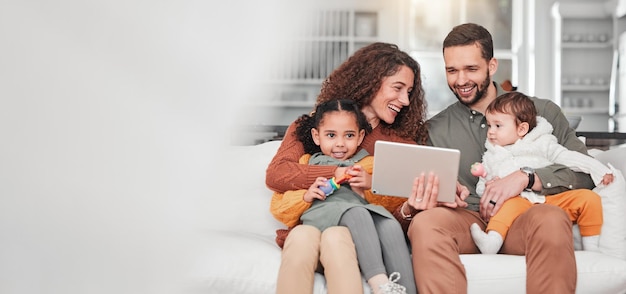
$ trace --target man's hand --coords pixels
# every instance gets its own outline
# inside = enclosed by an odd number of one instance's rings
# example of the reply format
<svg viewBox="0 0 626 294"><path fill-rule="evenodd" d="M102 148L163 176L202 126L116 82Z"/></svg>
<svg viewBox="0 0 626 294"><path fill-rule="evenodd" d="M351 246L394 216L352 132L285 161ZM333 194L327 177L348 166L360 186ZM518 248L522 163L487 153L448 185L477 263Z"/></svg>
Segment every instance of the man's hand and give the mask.
<svg viewBox="0 0 626 294"><path fill-rule="evenodd" d="M496 214L506 200L519 195L526 187L528 183L528 176L524 173L520 171L516 171L503 178L496 177L490 180L485 183L485 190L480 200L480 214L483 219L488 222L491 217Z"/></svg>

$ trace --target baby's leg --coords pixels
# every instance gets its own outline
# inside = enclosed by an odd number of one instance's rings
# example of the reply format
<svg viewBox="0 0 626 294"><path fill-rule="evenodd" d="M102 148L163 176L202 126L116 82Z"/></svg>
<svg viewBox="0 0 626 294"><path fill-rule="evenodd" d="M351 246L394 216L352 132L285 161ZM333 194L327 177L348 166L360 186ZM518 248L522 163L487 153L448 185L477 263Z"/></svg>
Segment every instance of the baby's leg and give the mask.
<svg viewBox="0 0 626 294"><path fill-rule="evenodd" d="M573 190L568 193L563 193L553 196L546 197L546 203L557 205L563 209L568 215L571 221L578 224L582 238L583 246L584 250L599 251L599 237L603 222L602 205L600 196L596 193L590 190L584 189Z"/></svg>
<svg viewBox="0 0 626 294"><path fill-rule="evenodd" d="M511 225L516 218L531 207L533 205L527 200L519 196L516 196L505 201L496 214L490 219L485 232L483 232L477 224L473 224L470 228L471 234L473 239L482 254L497 254L501 247Z"/></svg>

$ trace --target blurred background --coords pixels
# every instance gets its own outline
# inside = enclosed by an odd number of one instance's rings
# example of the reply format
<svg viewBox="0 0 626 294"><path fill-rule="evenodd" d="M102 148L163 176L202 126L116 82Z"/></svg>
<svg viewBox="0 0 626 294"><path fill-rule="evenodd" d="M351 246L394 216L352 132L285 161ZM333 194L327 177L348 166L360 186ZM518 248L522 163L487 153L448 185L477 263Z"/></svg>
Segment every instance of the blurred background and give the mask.
<svg viewBox="0 0 626 294"><path fill-rule="evenodd" d="M495 55L500 64L494 78L499 83L506 83L527 94L552 100L562 107L565 113L573 122L578 120L577 131L615 132L620 130L618 67L619 37L626 27L622 15L623 1L571 0L524 1L520 0L454 0L430 1L423 0L357 1L319 1L317 9L307 10L302 19L303 25L290 36L286 36L284 44L277 49L283 51L281 59L268 70L266 82L254 100L244 111L250 122L239 129L238 136L232 139L235 144L253 144L281 138L284 130L297 116L311 111L323 79L339 64L357 49L373 42L380 41L398 44L401 49L411 54L422 66L423 78L430 115L435 114L456 100L449 90L446 82L442 54L442 42L448 32L456 25L467 22L473 22L483 25L493 34Z"/></svg>
<svg viewBox="0 0 626 294"><path fill-rule="evenodd" d="M221 197L228 197L228 189L247 179L224 179L219 173L229 160L219 155L226 148L280 139L280 132L296 117L311 110L321 83L328 73L358 48L374 41L393 42L416 58L422 65L430 112L435 113L454 100L445 82L440 43L452 26L469 21L481 23L493 33L500 66L496 78L532 95L556 100L569 113L582 116L581 129L616 130L618 95L615 53L622 27L621 1L483 0L322 0L238 0L228 1L164 0L60 1L2 0L0 20L0 293L203 293L201 278L193 271L198 255L208 243L202 232L212 221L210 209L229 209L245 218L245 213L234 207L219 207Z"/></svg>

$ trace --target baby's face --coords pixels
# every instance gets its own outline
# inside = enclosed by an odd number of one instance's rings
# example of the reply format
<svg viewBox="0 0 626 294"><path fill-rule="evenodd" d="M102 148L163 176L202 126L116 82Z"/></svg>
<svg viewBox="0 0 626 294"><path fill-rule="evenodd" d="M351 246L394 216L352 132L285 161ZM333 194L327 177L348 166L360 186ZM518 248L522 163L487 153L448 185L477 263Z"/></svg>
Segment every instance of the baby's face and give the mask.
<svg viewBox="0 0 626 294"><path fill-rule="evenodd" d="M486 112L486 118L488 127L488 131L487 135L488 139L493 145L504 146L512 144L525 135L520 132L515 115L497 112Z"/></svg>

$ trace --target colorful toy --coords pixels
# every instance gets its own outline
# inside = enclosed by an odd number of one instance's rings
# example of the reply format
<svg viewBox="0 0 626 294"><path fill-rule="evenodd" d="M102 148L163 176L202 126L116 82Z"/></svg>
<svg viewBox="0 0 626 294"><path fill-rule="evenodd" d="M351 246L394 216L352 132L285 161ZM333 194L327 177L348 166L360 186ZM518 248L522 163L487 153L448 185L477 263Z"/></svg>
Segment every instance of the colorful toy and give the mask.
<svg viewBox="0 0 626 294"><path fill-rule="evenodd" d="M478 162L476 162L472 164L470 170L471 170L471 174L478 177L486 177L487 174L482 163Z"/></svg>
<svg viewBox="0 0 626 294"><path fill-rule="evenodd" d="M331 195L335 191L339 189L341 184L353 177L347 173L350 169L348 169L344 175L342 175L338 180L334 177L326 181L328 185L324 186L318 186L325 194L327 196Z"/></svg>

